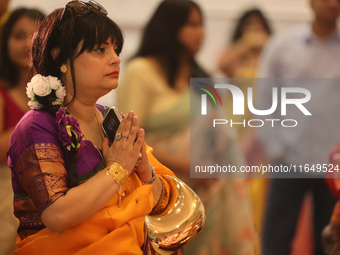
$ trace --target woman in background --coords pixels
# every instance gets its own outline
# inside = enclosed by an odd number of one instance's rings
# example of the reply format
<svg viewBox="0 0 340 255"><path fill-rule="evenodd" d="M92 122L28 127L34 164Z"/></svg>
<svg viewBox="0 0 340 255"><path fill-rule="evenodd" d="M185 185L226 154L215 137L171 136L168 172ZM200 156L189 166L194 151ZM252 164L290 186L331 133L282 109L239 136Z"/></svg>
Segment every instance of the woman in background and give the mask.
<svg viewBox="0 0 340 255"><path fill-rule="evenodd" d="M225 50L220 59L219 64L220 69L230 78L255 78L257 70L257 65L261 51L265 44L271 33L271 29L268 21L259 9L253 9L247 11L239 18L231 41L231 45Z"/></svg>
<svg viewBox="0 0 340 255"><path fill-rule="evenodd" d="M219 69L229 78L256 78L257 66L261 51L265 44L271 33L271 29L268 21L259 9L253 9L247 11L242 14L237 23L232 38L231 45L223 52L219 61ZM236 129L242 147L246 154L250 149L249 147L253 145L248 141L253 140L252 133L241 125L239 125ZM245 115L232 115L232 100L226 100L225 106L228 116L233 116L233 120L236 122L242 122L244 118L247 121L252 118L249 110L245 111ZM254 79L238 79L238 86L246 96L248 87L254 87ZM259 154L252 151L251 155L247 155L247 160L249 164L255 164L257 160L254 160ZM253 98L256 98L256 90L253 96Z"/></svg>
<svg viewBox="0 0 340 255"><path fill-rule="evenodd" d="M154 146L158 147L162 145L157 143L158 138L156 134L172 134L172 138L188 128L190 117L189 83L190 77L209 77L196 62L194 56L200 49L204 33L200 8L193 1L175 1L163 1L160 5L145 29L143 38L137 54L128 64L125 73L121 80L122 85L118 90L118 105L120 110L124 112L134 109L141 125L148 133L148 142ZM158 152L159 159L168 166L181 172L188 171L190 163L187 158L168 151L167 153ZM125 99L128 93L130 98Z"/></svg>
<svg viewBox="0 0 340 255"><path fill-rule="evenodd" d="M158 7L145 28L141 44L137 53L127 65L118 89L118 108L123 112L134 110L140 124L146 131L146 142L155 149L155 155L159 161L174 171L177 176L192 187L201 198L207 211L207 220L204 231L184 248L185 254L253 254L253 235L248 200L243 181L232 179L217 180L197 179L190 179L190 78L209 78L208 74L195 62L195 57L201 47L204 35L203 18L200 7L194 1L164 0ZM236 147L231 134L223 134L229 146L223 157L225 164L225 157L230 164L239 165L243 163L243 159Z"/></svg>
<svg viewBox="0 0 340 255"><path fill-rule="evenodd" d="M33 75L33 70L28 66L29 61L28 57L31 43L31 38L39 22L45 17L42 13L34 9L27 9L21 8L13 11L2 28L0 48L0 189L1 199L0 214L1 223L0 240L0 254L13 254L15 246L16 234L18 223L13 214L13 192L11 187L10 174L10 169L6 166L7 158L6 153L9 147L9 140L14 128L17 123L29 108L27 104L26 85Z"/></svg>
<svg viewBox="0 0 340 255"><path fill-rule="evenodd" d="M218 64L220 69L228 78L256 78L257 68L258 63L261 52L271 33L271 29L268 21L260 9L251 9L243 13L238 20L232 38L231 43L222 54ZM248 128L238 125L236 129L238 136L238 140L241 148L246 157L247 165L259 165L267 162L264 152L256 137L256 129L252 128ZM264 205L265 205L267 182L265 178L254 178L249 180L250 193L252 198L253 217L256 230L260 236ZM246 110L245 115L232 115L233 102L227 98L225 105L227 114L233 117L233 121L237 122L241 122L245 119L247 121L253 117L249 110ZM255 79L238 79L233 81L238 83L238 87L242 90L245 95L248 94L247 87L253 87L253 98L256 98L256 91L254 83Z"/></svg>

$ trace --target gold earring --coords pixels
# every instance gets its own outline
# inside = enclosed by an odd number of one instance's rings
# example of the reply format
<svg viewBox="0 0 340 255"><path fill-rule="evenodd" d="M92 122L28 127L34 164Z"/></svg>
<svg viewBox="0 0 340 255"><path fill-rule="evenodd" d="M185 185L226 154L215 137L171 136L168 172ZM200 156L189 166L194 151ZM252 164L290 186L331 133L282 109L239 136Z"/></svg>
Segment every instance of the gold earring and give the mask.
<svg viewBox="0 0 340 255"><path fill-rule="evenodd" d="M64 64L60 67L60 71L65 74L68 70L67 66Z"/></svg>

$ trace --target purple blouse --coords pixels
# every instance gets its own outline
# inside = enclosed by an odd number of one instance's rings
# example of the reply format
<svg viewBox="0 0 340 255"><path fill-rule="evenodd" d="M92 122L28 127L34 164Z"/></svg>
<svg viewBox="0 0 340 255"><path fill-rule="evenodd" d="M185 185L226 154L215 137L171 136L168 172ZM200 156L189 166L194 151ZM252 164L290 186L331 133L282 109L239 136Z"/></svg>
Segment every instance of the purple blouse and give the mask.
<svg viewBox="0 0 340 255"><path fill-rule="evenodd" d="M51 115L44 111L31 110L23 117L17 125L11 137L8 154L8 164L12 172L12 182L14 193L14 214L20 221L18 232L26 232L30 234L45 228L40 217L45 208L62 196L68 191L67 182L67 173L66 169L69 155L69 151L63 146L58 136L58 126L55 119ZM79 177L79 182L84 182L104 166L104 163L101 156L101 151L94 146L91 141L85 140L85 146L76 161L76 167ZM104 107L97 104L97 108L104 114Z"/></svg>

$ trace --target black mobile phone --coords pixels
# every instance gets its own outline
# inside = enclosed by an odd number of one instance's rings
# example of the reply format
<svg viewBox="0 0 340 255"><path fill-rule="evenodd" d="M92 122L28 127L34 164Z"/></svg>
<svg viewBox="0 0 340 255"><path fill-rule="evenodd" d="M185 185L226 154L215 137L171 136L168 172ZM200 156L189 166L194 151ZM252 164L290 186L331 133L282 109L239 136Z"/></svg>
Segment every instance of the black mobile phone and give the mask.
<svg viewBox="0 0 340 255"><path fill-rule="evenodd" d="M104 118L102 125L102 129L104 134L109 140L111 144L113 143L116 133L117 130L119 125L122 120L122 117L120 113L116 107L111 107L108 111Z"/></svg>

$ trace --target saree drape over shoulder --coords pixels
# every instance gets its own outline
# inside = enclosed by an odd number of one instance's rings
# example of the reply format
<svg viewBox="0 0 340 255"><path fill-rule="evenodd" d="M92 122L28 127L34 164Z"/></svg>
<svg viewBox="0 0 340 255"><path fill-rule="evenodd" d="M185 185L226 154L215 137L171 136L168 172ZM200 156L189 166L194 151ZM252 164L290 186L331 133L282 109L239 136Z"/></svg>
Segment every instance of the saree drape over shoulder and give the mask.
<svg viewBox="0 0 340 255"><path fill-rule="evenodd" d="M14 205L15 216L20 220L17 245L19 249L14 254L79 254L143 254L144 237L144 217L152 211L153 205L152 185L143 185L135 172L131 174L122 186L124 193L120 207L118 205L118 194L114 195L110 201L99 211L85 221L61 233L55 232L45 228L40 218L41 213L52 203L68 192L66 165L68 161L69 152L61 143L58 137L58 127L55 119L46 112L32 110L26 114L19 123L12 136L8 156L8 163L12 170L13 189L15 194ZM105 164L102 159L100 149L96 148L90 141L85 141L85 146L77 159L76 166L80 181L80 185L98 172L102 170ZM174 174L160 163L152 156L152 149L147 146L147 152L150 163L155 167L157 174ZM161 198L162 204L155 207L165 207L168 198ZM164 188L170 191L170 187L164 178L160 177L165 184ZM97 106L99 110L104 111L103 106ZM169 192L162 192L165 194L169 197Z"/></svg>

